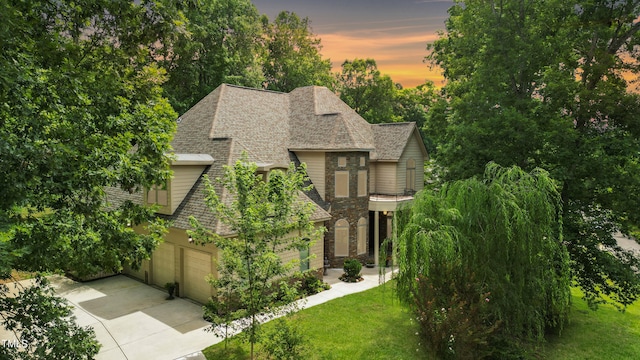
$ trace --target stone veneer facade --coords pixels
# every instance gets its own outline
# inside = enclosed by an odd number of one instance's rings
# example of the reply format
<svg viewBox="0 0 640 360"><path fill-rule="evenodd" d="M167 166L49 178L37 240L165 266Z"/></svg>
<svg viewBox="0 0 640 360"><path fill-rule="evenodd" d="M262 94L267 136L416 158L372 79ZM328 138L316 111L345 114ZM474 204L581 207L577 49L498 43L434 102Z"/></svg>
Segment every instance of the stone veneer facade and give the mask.
<svg viewBox="0 0 640 360"><path fill-rule="evenodd" d="M364 262L368 259L369 217L368 205L369 201L369 179L371 175L369 169L369 152L325 152L325 199L330 205L331 220L326 222L325 245L324 252L332 267L342 267L345 258L357 258ZM349 224L349 256L335 256L335 223L341 219L346 219ZM349 171L349 197L335 197L335 171ZM367 221L365 238L366 250L362 255L357 253L358 220L364 217ZM367 170L366 191L365 196L358 196L358 170ZM341 157L346 157L346 167L340 167L337 160ZM360 166L361 157L365 158L364 166Z"/></svg>

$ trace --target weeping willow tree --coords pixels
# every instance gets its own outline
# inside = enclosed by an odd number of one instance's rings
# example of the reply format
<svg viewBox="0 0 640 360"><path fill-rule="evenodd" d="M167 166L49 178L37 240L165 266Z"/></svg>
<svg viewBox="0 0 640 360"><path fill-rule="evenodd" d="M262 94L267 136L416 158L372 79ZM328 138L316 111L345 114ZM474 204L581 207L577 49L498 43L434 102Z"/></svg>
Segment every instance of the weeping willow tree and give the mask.
<svg viewBox="0 0 640 360"><path fill-rule="evenodd" d="M422 192L417 195L411 208L398 212L396 220L398 236L395 242L399 273L397 277L399 299L414 309L431 346L440 347L439 354L462 358L465 350L474 352L477 359L480 347L493 357L498 350L501 358L518 352L522 345L541 342L546 331L552 328L561 328L566 318L570 303L570 279L568 254L562 242L562 205L556 186L546 171L539 169L527 173L517 167L506 168L490 163L486 168L483 178L474 178L447 183L437 192Z"/></svg>

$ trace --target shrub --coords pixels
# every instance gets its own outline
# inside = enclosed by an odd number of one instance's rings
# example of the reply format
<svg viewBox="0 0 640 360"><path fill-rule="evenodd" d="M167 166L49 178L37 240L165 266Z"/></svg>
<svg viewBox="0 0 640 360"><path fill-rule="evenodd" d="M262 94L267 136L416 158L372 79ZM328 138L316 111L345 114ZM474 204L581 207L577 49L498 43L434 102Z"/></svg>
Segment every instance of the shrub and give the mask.
<svg viewBox="0 0 640 360"><path fill-rule="evenodd" d="M307 271L303 272L299 272L294 275L294 279L300 284L299 292L300 290L301 295L308 296L316 294L330 288L330 285L317 278L312 272Z"/></svg>
<svg viewBox="0 0 640 360"><path fill-rule="evenodd" d="M293 360L308 358L307 353L307 341L301 332L298 326L282 318L278 318L275 322L273 329L266 333L262 345L262 354L264 359Z"/></svg>
<svg viewBox="0 0 640 360"><path fill-rule="evenodd" d="M339 278L342 280L348 282L355 282L361 280L360 274L361 268L362 270L362 265L359 260L350 258L344 260L344 267L343 265L344 274Z"/></svg>

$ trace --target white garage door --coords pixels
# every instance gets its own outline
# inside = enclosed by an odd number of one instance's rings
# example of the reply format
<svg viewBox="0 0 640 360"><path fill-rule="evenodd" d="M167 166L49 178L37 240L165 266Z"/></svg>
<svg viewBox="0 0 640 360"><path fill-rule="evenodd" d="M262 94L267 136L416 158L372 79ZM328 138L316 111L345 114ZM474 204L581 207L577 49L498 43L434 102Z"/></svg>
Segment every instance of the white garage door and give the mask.
<svg viewBox="0 0 640 360"><path fill-rule="evenodd" d="M152 255L152 280L153 284L163 287L168 282L175 282L175 248L173 244L167 243L161 243Z"/></svg>
<svg viewBox="0 0 640 360"><path fill-rule="evenodd" d="M211 285L206 281L206 277L212 273L212 254L191 249L184 249L184 284L182 284L184 291L184 296L203 303L207 302L212 293Z"/></svg>

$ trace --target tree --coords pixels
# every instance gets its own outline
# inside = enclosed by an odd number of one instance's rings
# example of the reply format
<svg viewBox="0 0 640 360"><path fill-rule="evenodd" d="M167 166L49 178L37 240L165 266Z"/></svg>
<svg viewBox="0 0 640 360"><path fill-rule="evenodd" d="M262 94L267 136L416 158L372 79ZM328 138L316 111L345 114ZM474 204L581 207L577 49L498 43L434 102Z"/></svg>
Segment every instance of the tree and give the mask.
<svg viewBox="0 0 640 360"><path fill-rule="evenodd" d="M427 121L429 111L433 105L438 99L438 94L432 82L427 82L414 88L399 88L396 93L393 110L393 114L397 117L397 121L408 122L415 122L416 126L419 130L425 146L430 154L436 150L432 140L428 137L424 129Z"/></svg>
<svg viewBox="0 0 640 360"><path fill-rule="evenodd" d="M166 156L175 126L175 113L163 95L159 85L165 80L164 71L155 65L151 55L160 32L175 28L158 3L153 1L69 1L40 2L15 0L0 3L0 168L5 169L0 176L0 278L9 279L12 269L28 271L72 271L82 276L105 270L120 270L125 263L139 264L156 247L164 227L160 222L151 220L152 211L128 202L119 207L106 207L106 188L117 188L132 192L164 182L169 174L169 160ZM51 320L67 313L61 310L47 315L40 312L17 318L28 331L16 332L18 341L39 331L28 324L35 318L33 326L44 326L54 330L29 350L35 356L59 341L78 348L74 358L90 358L97 351L88 332L76 332L66 319ZM30 312L31 299L44 309L50 309L47 302L60 303L45 286L40 286L21 294L23 302L11 303L4 291L0 296L3 304L2 313ZM149 235L138 235L126 225L130 223L148 223ZM13 326L5 317L3 323L4 327Z"/></svg>
<svg viewBox="0 0 640 360"><path fill-rule="evenodd" d="M3 339L0 349L0 356L4 359L26 360L45 359L78 359L93 358L98 352L100 345L95 338L93 329L79 327L75 322L75 318L72 314L72 307L63 299L56 296L45 277L37 277L32 285L25 286L18 282L11 284L0 284L0 316L4 328L19 335L14 339Z"/></svg>
<svg viewBox="0 0 640 360"><path fill-rule="evenodd" d="M640 225L637 198L628 196L640 188L640 129L636 115L640 109L640 97L629 89L629 77L639 74L638 58L640 2L636 1L553 1L515 0L511 1L464 1L451 8L446 31L431 47L430 60L442 67L448 82L444 89L445 98L434 107L427 125L428 133L438 141L437 161L445 168L444 178L459 179L481 173L487 162L494 161L504 166L517 165L527 170L542 166L560 183L565 214L564 239L571 255L573 275L592 305L608 298L622 306L632 303L640 293L640 278L634 270L639 264L638 259L618 247L611 234L616 230L628 231Z"/></svg>
<svg viewBox="0 0 640 360"><path fill-rule="evenodd" d="M260 316L271 313L284 302L292 301L296 294L296 289L287 286L285 279L298 261L283 262L279 255L283 252L310 246L309 239L315 239L319 235L310 219L313 212L313 204L301 200L298 193L308 189L303 185L307 179L304 165L296 169L292 163L287 171L271 170L266 181L257 173L257 164L247 162L246 154L231 167L227 167L223 179L217 179L226 192L233 200L227 202L215 189L214 185L206 178L207 206L236 236L231 238L219 236L192 217L190 221L194 229L190 233L197 241L214 243L221 253L218 276L212 283L216 288L222 304L227 306L233 298L247 321L244 333L251 346L251 359L254 353L254 345L260 339ZM224 317L212 326L222 325L224 335L230 318ZM280 309L286 312L289 308Z"/></svg>
<svg viewBox="0 0 640 360"><path fill-rule="evenodd" d="M167 69L169 78L163 87L174 109L181 115L206 95L223 83L260 88L264 80L260 64L262 48L262 24L256 7L248 0L215 0L213 1L196 1L178 2L167 6L175 6L176 10L184 15L185 29L163 40L163 47L159 54L162 58L160 65Z"/></svg>
<svg viewBox="0 0 640 360"><path fill-rule="evenodd" d="M322 58L320 52L322 48L320 38L315 37L310 27L310 20L306 17L302 19L293 12L284 11L279 13L272 25L264 18L264 30L266 38L266 53L263 67L263 71L266 78L267 89L288 92L300 87L312 85L324 86L332 88L333 80L330 60Z"/></svg>
<svg viewBox="0 0 640 360"><path fill-rule="evenodd" d="M342 72L336 75L337 79L337 89L340 94L340 98L366 120L371 123L384 123L393 122L398 119L393 110L396 91L396 87L389 76L381 74L374 59L355 59L352 61L346 60L342 65Z"/></svg>
<svg viewBox="0 0 640 360"><path fill-rule="evenodd" d="M502 168L493 163L487 165L484 176L445 183L438 192L424 191L419 193L410 208L402 210L396 219L399 236L395 243L399 268L397 287L400 299L411 307L421 324L424 338L441 359L453 355L457 358L482 358L486 356L504 358L513 353L524 343L542 341L546 330L562 327L567 317L570 303L570 277L568 252L562 243L562 203L557 187L546 171L539 169L527 173L516 167Z"/></svg>

